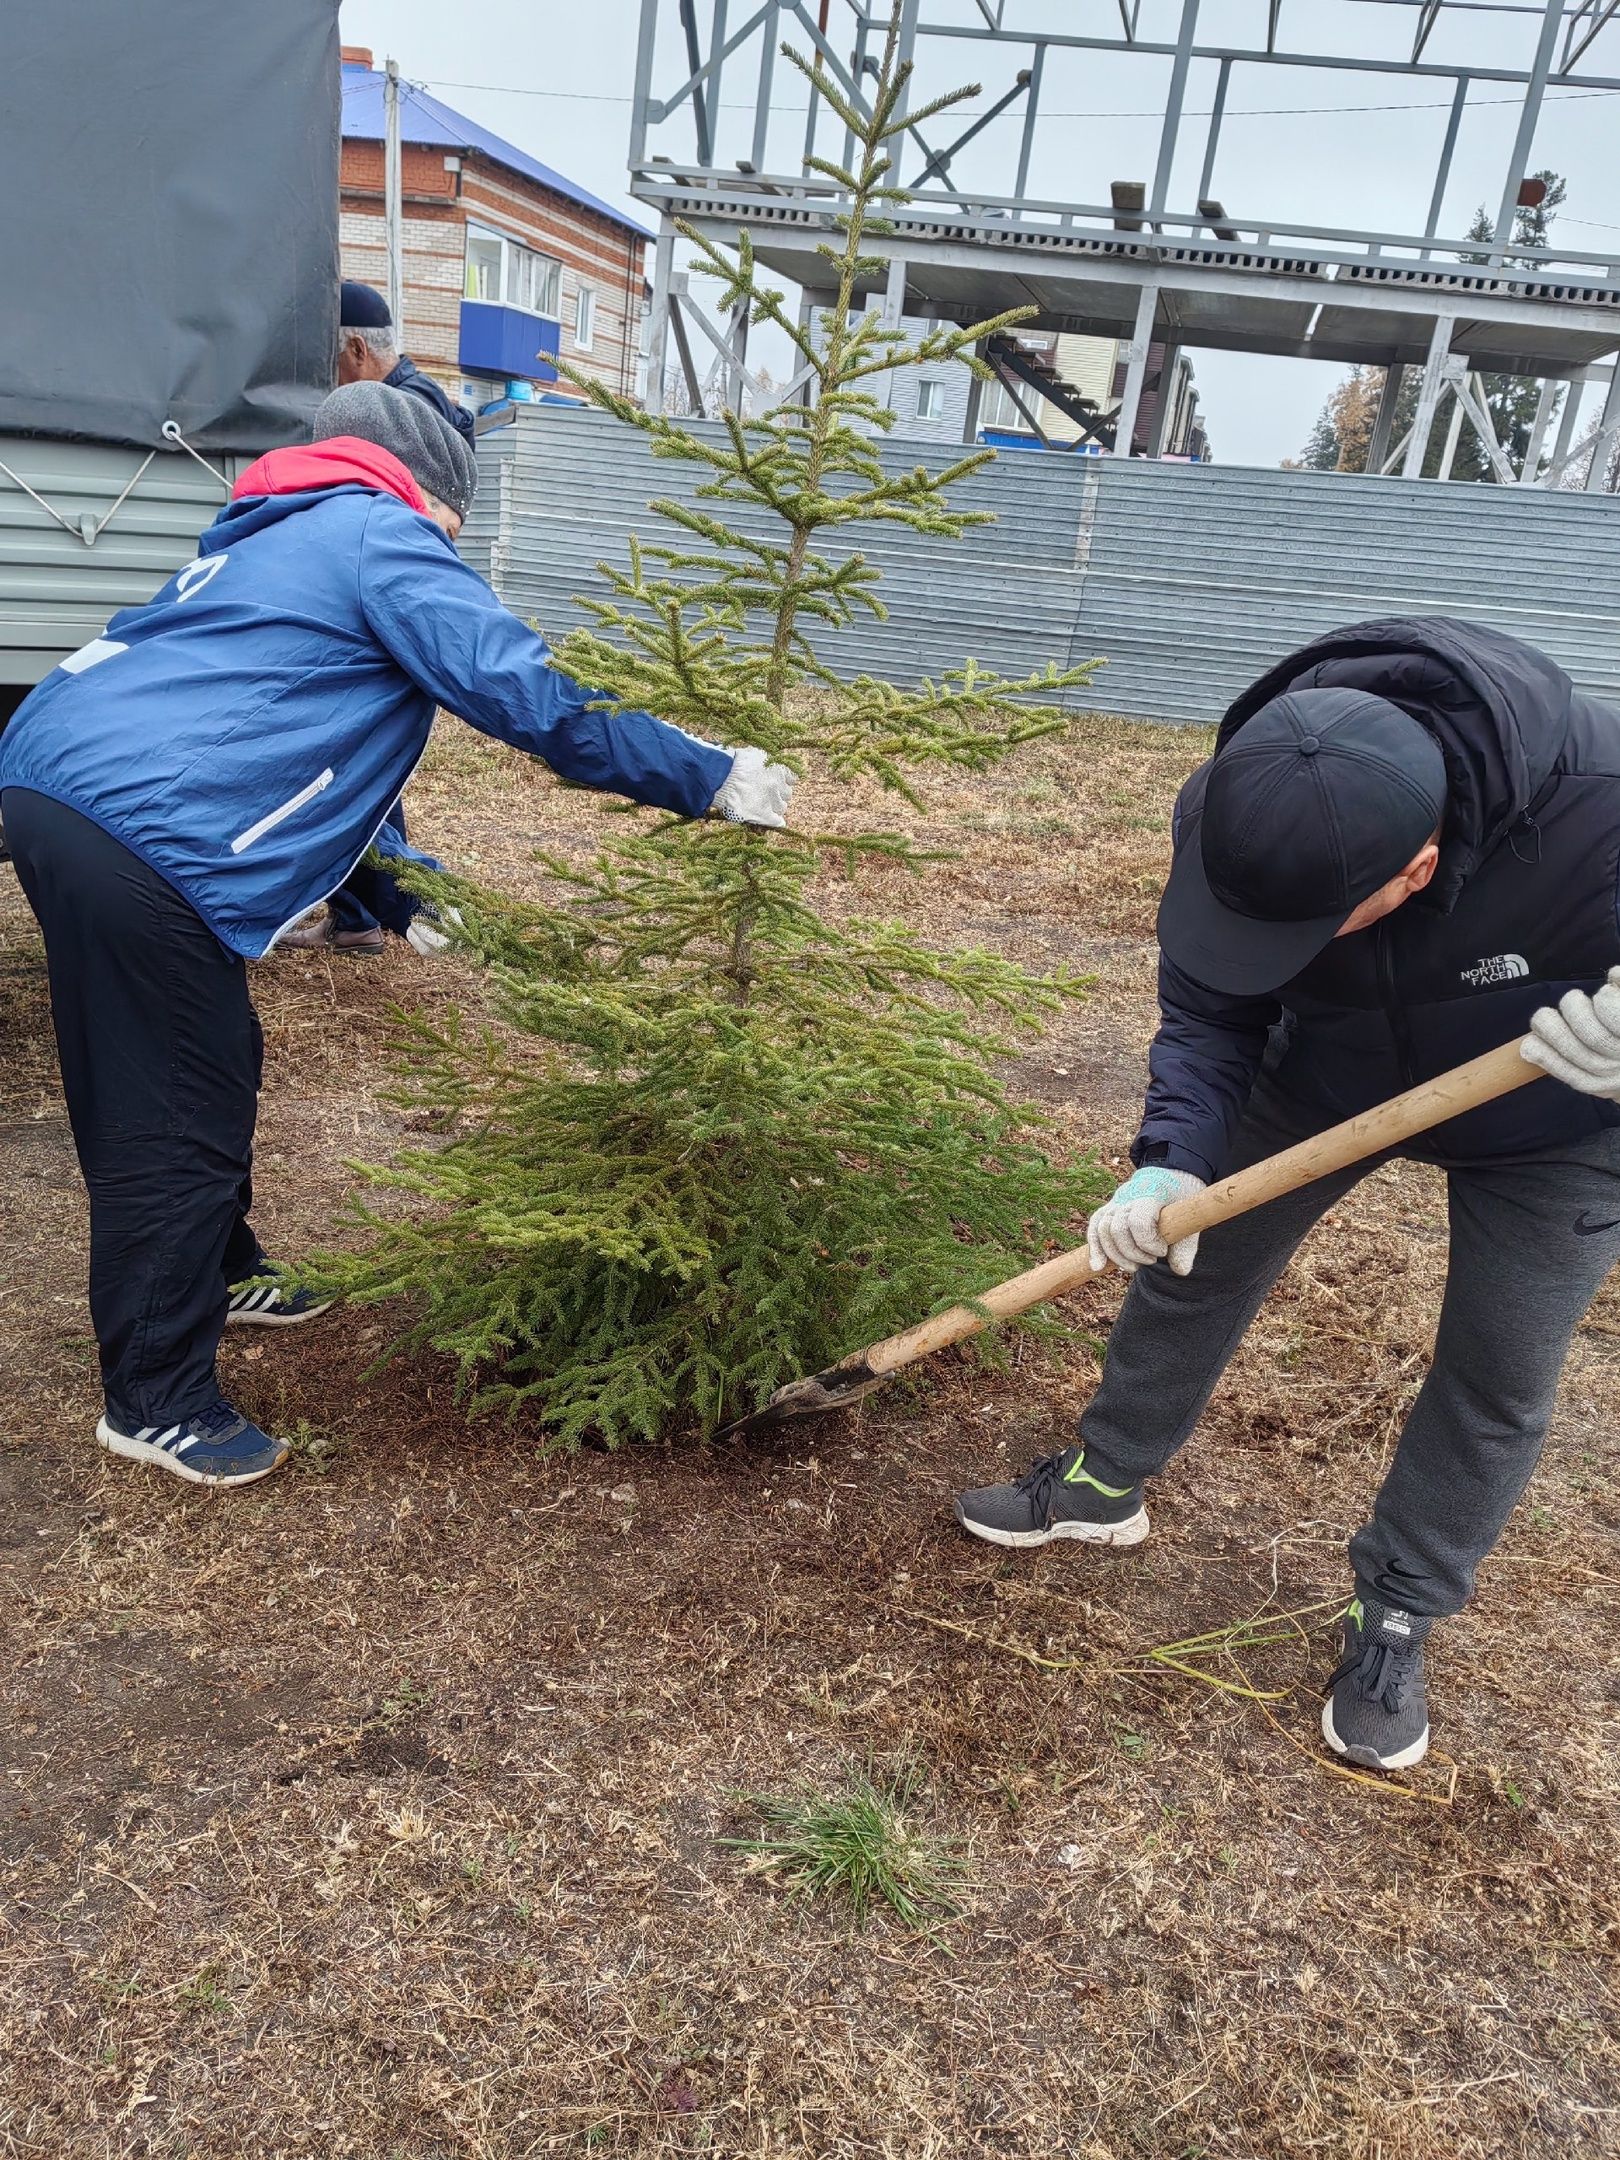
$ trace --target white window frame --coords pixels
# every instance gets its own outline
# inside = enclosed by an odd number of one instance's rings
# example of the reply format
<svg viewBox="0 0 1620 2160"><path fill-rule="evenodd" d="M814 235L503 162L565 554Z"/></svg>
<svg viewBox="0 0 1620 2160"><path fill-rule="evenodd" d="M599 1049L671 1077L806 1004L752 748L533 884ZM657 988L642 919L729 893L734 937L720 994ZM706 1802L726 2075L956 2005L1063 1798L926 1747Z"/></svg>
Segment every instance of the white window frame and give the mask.
<svg viewBox="0 0 1620 2160"><path fill-rule="evenodd" d="M576 288L574 299L574 317L573 344L576 351L589 352L593 350L596 302L595 288L580 283Z"/></svg>
<svg viewBox="0 0 1620 2160"><path fill-rule="evenodd" d="M942 419L945 414L945 385L940 379L926 378L918 381L916 417L934 420Z"/></svg>
<svg viewBox="0 0 1620 2160"><path fill-rule="evenodd" d="M468 221L464 258L464 298L504 306L550 321L558 321L561 310L561 262L498 230ZM485 252L498 246L500 253L496 292L475 289L473 255L476 242ZM478 284L487 282L481 273Z"/></svg>

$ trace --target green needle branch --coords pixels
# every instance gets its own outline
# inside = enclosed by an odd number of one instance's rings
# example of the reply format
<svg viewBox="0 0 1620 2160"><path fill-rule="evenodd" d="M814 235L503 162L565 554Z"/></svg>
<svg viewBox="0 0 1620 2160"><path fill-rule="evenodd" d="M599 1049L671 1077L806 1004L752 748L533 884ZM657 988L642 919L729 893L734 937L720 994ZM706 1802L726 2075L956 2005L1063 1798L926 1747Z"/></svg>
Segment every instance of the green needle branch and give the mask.
<svg viewBox="0 0 1620 2160"><path fill-rule="evenodd" d="M858 1344L985 1289L1066 1234L1097 1188L1095 1172L1054 1167L1038 1143L1039 1115L1008 1102L994 1064L1084 987L1068 973L1037 977L986 951L941 952L894 923L828 917L817 907L817 874L889 861L924 876L935 854L891 833L762 833L714 823L632 818L589 865L544 858L547 899L525 905L444 876L412 878L430 899L459 910L505 1034L412 1021L399 1096L449 1138L364 1175L406 1202L359 1210L360 1251L316 1262L310 1278L359 1300L408 1300L400 1348L430 1346L458 1361L475 1406L524 1413L558 1445L705 1432ZM580 377L582 391L665 456L704 472L696 505L654 500L658 539L637 538L556 655L613 710L649 709L709 739L757 747L805 774L878 785L915 804L939 767L978 773L1068 724L1058 699L1086 682L1095 663L1007 680L966 660L909 687L838 675L816 650L826 634L884 614L877 569L847 542L862 527L901 525L945 546L985 520L948 497L992 452L891 473L877 449L894 416L866 384L896 367L957 360L982 371L975 348L1028 311L909 337L862 310L862 292L887 266L870 252L900 194L890 183L907 79L892 26L869 116L853 108L819 66L787 52L849 126L858 150L849 172L827 168L849 203L828 256L837 295L813 331L762 281L746 234L731 254L689 233L721 300L790 337L810 375L808 399L699 433Z"/></svg>

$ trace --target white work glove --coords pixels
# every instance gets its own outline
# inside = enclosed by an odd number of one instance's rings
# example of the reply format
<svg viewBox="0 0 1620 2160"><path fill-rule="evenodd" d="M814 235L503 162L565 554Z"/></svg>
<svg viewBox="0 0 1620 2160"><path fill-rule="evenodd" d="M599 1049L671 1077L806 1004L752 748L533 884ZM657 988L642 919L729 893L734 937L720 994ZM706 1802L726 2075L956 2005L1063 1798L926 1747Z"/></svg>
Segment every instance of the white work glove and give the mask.
<svg viewBox="0 0 1620 2160"><path fill-rule="evenodd" d="M1160 1166L1140 1167L1090 1219L1087 1226L1087 1241L1094 1270L1100 1271L1111 1264L1127 1274L1167 1256L1171 1272L1185 1277L1192 1268L1199 1241L1197 1233L1170 1246L1157 1230L1160 1213L1168 1204L1205 1191L1205 1182L1192 1174Z"/></svg>
<svg viewBox="0 0 1620 2160"><path fill-rule="evenodd" d="M714 797L709 808L731 822L785 830L786 814L797 776L785 766L770 761L764 751L756 747L746 747L736 751L731 772Z"/></svg>
<svg viewBox="0 0 1620 2160"><path fill-rule="evenodd" d="M451 906L441 910L424 906L408 925L405 934L406 940L419 955L431 958L439 956L451 946L453 939L449 933L463 928L460 912ZM435 926L441 922L447 926L444 930Z"/></svg>
<svg viewBox="0 0 1620 2160"><path fill-rule="evenodd" d="M1521 1046L1521 1057L1583 1094L1620 1100L1620 969L1610 969L1606 985L1593 995L1577 990L1568 991L1556 1007L1543 1007L1532 1015L1529 1035Z"/></svg>

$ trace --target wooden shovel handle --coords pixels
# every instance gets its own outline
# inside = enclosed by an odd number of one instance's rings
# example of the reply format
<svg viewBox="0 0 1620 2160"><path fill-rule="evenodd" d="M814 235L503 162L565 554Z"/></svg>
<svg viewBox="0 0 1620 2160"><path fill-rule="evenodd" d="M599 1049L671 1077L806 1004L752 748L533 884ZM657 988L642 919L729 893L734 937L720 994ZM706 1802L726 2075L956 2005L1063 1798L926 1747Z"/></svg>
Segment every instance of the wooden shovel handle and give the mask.
<svg viewBox="0 0 1620 2160"><path fill-rule="evenodd" d="M1165 1207L1159 1221L1160 1234L1171 1244L1242 1214L1353 1163L1384 1152L1419 1133L1543 1077L1541 1069L1522 1060L1519 1038L1214 1184L1201 1193ZM982 1330L987 1318L1011 1318L1096 1278L1086 1246L1057 1256L985 1292L978 1308L958 1305L841 1362L880 1375L891 1373Z"/></svg>

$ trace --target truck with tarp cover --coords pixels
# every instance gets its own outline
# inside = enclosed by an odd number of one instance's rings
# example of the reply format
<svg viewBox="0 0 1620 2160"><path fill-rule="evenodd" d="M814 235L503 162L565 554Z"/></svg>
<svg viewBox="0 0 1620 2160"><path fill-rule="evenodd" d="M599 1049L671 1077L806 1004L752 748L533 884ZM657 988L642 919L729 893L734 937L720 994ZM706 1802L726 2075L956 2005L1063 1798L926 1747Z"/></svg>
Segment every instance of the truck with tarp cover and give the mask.
<svg viewBox="0 0 1620 2160"><path fill-rule="evenodd" d="M274 0L273 6L220 8L203 0L72 0L68 6L0 8L0 273L0 725L51 667L97 635L116 609L147 600L191 555L246 459L299 437L332 380L337 336L340 89L337 0Z"/></svg>

